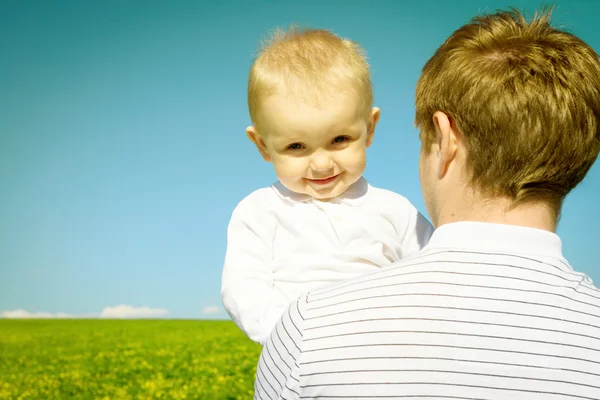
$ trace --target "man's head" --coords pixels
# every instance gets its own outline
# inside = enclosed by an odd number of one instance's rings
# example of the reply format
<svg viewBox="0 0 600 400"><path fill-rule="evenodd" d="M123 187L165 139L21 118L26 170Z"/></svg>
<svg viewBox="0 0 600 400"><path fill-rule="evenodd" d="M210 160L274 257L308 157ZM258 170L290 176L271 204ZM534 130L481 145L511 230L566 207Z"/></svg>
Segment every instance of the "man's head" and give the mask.
<svg viewBox="0 0 600 400"><path fill-rule="evenodd" d="M550 27L550 12L539 13L528 23L517 10L478 17L452 34L425 65L416 90L416 125L420 130L422 145L420 169L423 191L429 213L436 227L445 201L462 187L482 201L504 198L509 209L529 204L543 204L557 217L564 198L585 176L600 152L600 60L592 48L574 35Z"/></svg>
<svg viewBox="0 0 600 400"><path fill-rule="evenodd" d="M301 30L292 29L286 32L276 31L260 52L251 68L248 89L248 102L252 125L246 129L247 135L255 144L265 160L273 163L278 178L290 190L322 199L328 199L339 195L360 178L366 166L366 149L371 143L380 112L378 108L372 108L373 97L368 65L362 50L356 43L339 37L325 30Z"/></svg>

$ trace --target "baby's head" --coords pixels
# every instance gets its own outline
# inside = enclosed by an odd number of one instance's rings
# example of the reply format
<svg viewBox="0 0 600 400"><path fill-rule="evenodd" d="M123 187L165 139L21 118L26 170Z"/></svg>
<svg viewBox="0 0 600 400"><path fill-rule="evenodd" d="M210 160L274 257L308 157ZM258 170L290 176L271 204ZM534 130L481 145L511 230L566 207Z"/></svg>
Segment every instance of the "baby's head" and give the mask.
<svg viewBox="0 0 600 400"><path fill-rule="evenodd" d="M372 89L368 65L362 50L356 43L339 37L325 30L298 30L292 29L286 32L275 31L254 62L250 72L248 90L248 102L252 125L246 129L247 135L255 144L265 160L273 163L277 175L282 184L292 191L324 200L339 196L362 176L366 165L366 149L371 144L380 112L378 108L372 108Z"/></svg>

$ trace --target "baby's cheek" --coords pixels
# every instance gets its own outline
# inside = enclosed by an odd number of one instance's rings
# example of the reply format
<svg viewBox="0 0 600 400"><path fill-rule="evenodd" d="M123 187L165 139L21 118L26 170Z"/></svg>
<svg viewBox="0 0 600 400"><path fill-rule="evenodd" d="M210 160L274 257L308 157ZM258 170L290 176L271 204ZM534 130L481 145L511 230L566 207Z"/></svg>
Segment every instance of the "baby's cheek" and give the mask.
<svg viewBox="0 0 600 400"><path fill-rule="evenodd" d="M301 158L286 157L286 158L274 160L275 172L281 180L282 178L294 180L301 178L304 174L306 169L305 163Z"/></svg>
<svg viewBox="0 0 600 400"><path fill-rule="evenodd" d="M366 152L364 146L358 146L351 148L347 149L348 151L343 153L341 161L344 165L347 170L355 171L358 172L366 167Z"/></svg>

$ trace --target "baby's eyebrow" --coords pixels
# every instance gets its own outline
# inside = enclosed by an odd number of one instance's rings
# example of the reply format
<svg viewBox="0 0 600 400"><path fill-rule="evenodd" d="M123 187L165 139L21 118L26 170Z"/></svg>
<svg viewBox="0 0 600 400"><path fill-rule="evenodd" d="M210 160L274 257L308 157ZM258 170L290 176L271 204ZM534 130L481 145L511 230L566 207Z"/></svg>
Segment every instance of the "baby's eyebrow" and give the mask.
<svg viewBox="0 0 600 400"><path fill-rule="evenodd" d="M357 135L361 133L361 129L355 126L348 126L348 127L340 129L333 131L334 130L331 131L332 135L330 136L334 137L348 135Z"/></svg>
<svg viewBox="0 0 600 400"><path fill-rule="evenodd" d="M293 138L291 139L287 139L280 141L283 143L293 144L296 143L301 143L304 141L300 138Z"/></svg>

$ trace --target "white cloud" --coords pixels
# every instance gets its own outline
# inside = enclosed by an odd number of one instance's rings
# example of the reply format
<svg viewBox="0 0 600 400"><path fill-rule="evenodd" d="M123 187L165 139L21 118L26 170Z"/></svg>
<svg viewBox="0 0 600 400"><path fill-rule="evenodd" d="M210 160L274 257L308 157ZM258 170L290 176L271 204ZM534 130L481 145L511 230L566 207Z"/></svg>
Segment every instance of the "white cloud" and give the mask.
<svg viewBox="0 0 600 400"><path fill-rule="evenodd" d="M168 315L168 310L161 308L138 307L134 307L130 305L119 305L112 307L105 307L100 314L100 318L149 318L162 317Z"/></svg>
<svg viewBox="0 0 600 400"><path fill-rule="evenodd" d="M222 314L222 310L220 307L216 306L207 306L202 310L203 314L208 315Z"/></svg>
<svg viewBox="0 0 600 400"><path fill-rule="evenodd" d="M58 312L60 313L36 312L31 312L21 309L10 311L5 311L0 314L0 317L4 318L17 319L36 319L67 318L74 318L74 316L69 314Z"/></svg>
<svg viewBox="0 0 600 400"><path fill-rule="evenodd" d="M42 312L31 312L21 309L0 312L0 318L13 319L48 319L85 318L113 318L117 319L126 318L152 318L163 317L168 314L168 310L160 308L138 307L134 307L130 305L119 305L112 307L106 307L99 313L92 313L72 315L60 312L56 313Z"/></svg>

